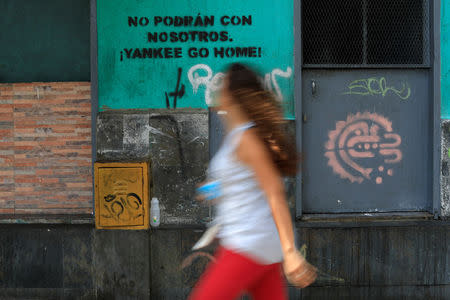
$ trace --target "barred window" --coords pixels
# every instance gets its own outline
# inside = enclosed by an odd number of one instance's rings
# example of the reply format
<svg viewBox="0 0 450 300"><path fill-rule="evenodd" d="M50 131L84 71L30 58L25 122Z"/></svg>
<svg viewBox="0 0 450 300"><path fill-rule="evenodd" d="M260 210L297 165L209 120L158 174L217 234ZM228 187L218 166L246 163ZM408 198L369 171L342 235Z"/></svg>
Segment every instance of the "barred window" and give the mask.
<svg viewBox="0 0 450 300"><path fill-rule="evenodd" d="M302 0L302 27L303 65L334 65L347 66L392 65L429 65L429 4L427 0Z"/></svg>

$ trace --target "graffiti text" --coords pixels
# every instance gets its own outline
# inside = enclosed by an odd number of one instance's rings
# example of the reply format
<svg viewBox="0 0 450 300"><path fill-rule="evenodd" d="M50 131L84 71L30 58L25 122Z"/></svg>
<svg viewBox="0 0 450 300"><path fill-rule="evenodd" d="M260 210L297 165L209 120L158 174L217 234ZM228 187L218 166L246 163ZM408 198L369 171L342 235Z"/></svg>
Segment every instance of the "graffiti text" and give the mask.
<svg viewBox="0 0 450 300"><path fill-rule="evenodd" d="M351 82L348 86L348 91L342 94L349 95L356 95L367 96L380 95L384 98L388 92L391 92L403 100L407 100L411 95L411 91L410 87L408 83L402 81L399 86L388 86L387 81L385 77L372 77L365 79L359 79Z"/></svg>

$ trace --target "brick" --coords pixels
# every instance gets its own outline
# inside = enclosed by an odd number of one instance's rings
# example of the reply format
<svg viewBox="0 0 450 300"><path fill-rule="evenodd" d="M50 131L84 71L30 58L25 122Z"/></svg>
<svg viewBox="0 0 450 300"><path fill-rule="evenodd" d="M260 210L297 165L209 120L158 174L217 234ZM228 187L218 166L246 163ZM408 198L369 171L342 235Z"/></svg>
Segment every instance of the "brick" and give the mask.
<svg viewBox="0 0 450 300"><path fill-rule="evenodd" d="M0 91L5 91L14 89L13 88L13 84L11 83L0 83Z"/></svg>
<svg viewBox="0 0 450 300"><path fill-rule="evenodd" d="M15 128L18 129L34 129L39 128L39 130L50 129L53 127L50 125L41 124L37 124L37 121L38 123L39 119L34 118L31 120L26 120L28 121L21 123L17 123L16 121Z"/></svg>
<svg viewBox="0 0 450 300"><path fill-rule="evenodd" d="M69 156L73 156L73 153L82 154L89 154L92 152L88 150L90 149L77 149L75 152L73 148L70 148L66 149L54 149L53 151L54 153L63 154L69 154Z"/></svg>
<svg viewBox="0 0 450 300"><path fill-rule="evenodd" d="M14 183L14 172L13 175L11 175L6 173L2 175L0 175L0 184L13 183ZM12 170L2 170L2 172L9 172ZM10 167L7 168L10 169Z"/></svg>
<svg viewBox="0 0 450 300"><path fill-rule="evenodd" d="M0 96L3 97L12 97L14 95L14 91L11 89L9 90L0 90Z"/></svg>
<svg viewBox="0 0 450 300"><path fill-rule="evenodd" d="M14 138L10 136L0 136L0 150L7 149L11 149L13 146L13 142ZM7 146L7 144L11 144L11 146Z"/></svg>
<svg viewBox="0 0 450 300"><path fill-rule="evenodd" d="M2 167L12 167L14 164L14 157L12 156L13 157L7 156L0 156L0 165L2 165Z"/></svg>
<svg viewBox="0 0 450 300"><path fill-rule="evenodd" d="M32 133L36 133L36 129L37 128L29 126L31 127L25 127L19 128L21 127L16 127L14 131L15 134L21 134Z"/></svg>
<svg viewBox="0 0 450 300"><path fill-rule="evenodd" d="M26 91L33 91L34 89L34 85L29 83L13 83L12 87L15 92Z"/></svg>
<svg viewBox="0 0 450 300"><path fill-rule="evenodd" d="M14 142L9 140L5 141L4 141L0 143L0 150L8 150L12 148L13 146L14 148Z"/></svg>
<svg viewBox="0 0 450 300"><path fill-rule="evenodd" d="M0 139L2 139L6 137L13 137L13 130L11 129L0 129Z"/></svg>
<svg viewBox="0 0 450 300"><path fill-rule="evenodd" d="M15 113L14 118L15 118L14 127L17 128L28 128L26 127L34 128L35 125L36 127L36 122L40 119L33 117L27 117L23 119L19 119L21 120L19 122L18 119Z"/></svg>
<svg viewBox="0 0 450 300"><path fill-rule="evenodd" d="M66 103L66 99L57 97L52 97L54 98L47 98L39 99L38 102L41 106L48 106L50 107L54 105L65 105Z"/></svg>
<svg viewBox="0 0 450 300"><path fill-rule="evenodd" d="M7 113L0 113L0 121L7 122L13 122L14 118L13 114Z"/></svg>
<svg viewBox="0 0 450 300"><path fill-rule="evenodd" d="M65 138L67 146L68 145L74 146L76 144L72 144L70 143L79 142L85 142L83 143L89 142L90 145L91 143L91 133L89 132L86 132L82 133L78 133L74 136L70 136L66 138Z"/></svg>
<svg viewBox="0 0 450 300"><path fill-rule="evenodd" d="M9 129L13 128L14 124L12 121L8 120L0 120L0 129Z"/></svg>
<svg viewBox="0 0 450 300"><path fill-rule="evenodd" d="M2 192L11 200L12 205L16 207L15 213L92 213L92 163L90 82L38 82L36 83L0 84L0 165L10 169L3 169L0 175L1 189L5 190L0 192L0 210ZM16 191L5 191L6 188L12 188Z"/></svg>
<svg viewBox="0 0 450 300"><path fill-rule="evenodd" d="M0 208L7 208L14 207L14 200L12 199L2 198L4 199L0 198Z"/></svg>
<svg viewBox="0 0 450 300"><path fill-rule="evenodd" d="M34 187L34 191L39 192L43 195L47 194L50 190L53 196L56 192L60 192L59 199L63 199L65 198L67 193L69 192L63 183L57 182L59 183L49 183L38 185ZM44 199L43 196L42 199Z"/></svg>
<svg viewBox="0 0 450 300"><path fill-rule="evenodd" d="M19 141L17 141L13 144L17 147L23 146L30 147L30 146L34 147L39 146L39 143L35 141L23 141L25 142Z"/></svg>
<svg viewBox="0 0 450 300"><path fill-rule="evenodd" d="M69 170L54 170L54 175L63 176L75 176L77 175L76 171L72 168Z"/></svg>
<svg viewBox="0 0 450 300"><path fill-rule="evenodd" d="M69 188L78 188L87 187L91 188L92 187L92 183L88 182L75 183L71 183L67 182L66 185Z"/></svg>
<svg viewBox="0 0 450 300"><path fill-rule="evenodd" d="M53 147L64 146L65 144L65 140L61 139L56 138L58 137L51 136L47 136L46 139L39 141L39 146L44 148L47 147Z"/></svg>
<svg viewBox="0 0 450 300"><path fill-rule="evenodd" d="M74 87L53 87L49 90L46 90L46 95L54 94L61 95L73 93L75 89Z"/></svg>
<svg viewBox="0 0 450 300"><path fill-rule="evenodd" d="M14 195L14 191L13 189L9 191L0 191L0 199L4 199L7 198L12 199L11 197L15 196Z"/></svg>
<svg viewBox="0 0 450 300"><path fill-rule="evenodd" d="M14 112L13 117L15 118L13 119L20 120L24 120L25 116L26 118L26 113L24 112Z"/></svg>
<svg viewBox="0 0 450 300"><path fill-rule="evenodd" d="M58 183L59 181L59 179L58 178L54 178L40 177L39 180L42 184L54 183Z"/></svg>
<svg viewBox="0 0 450 300"><path fill-rule="evenodd" d="M0 177L3 176L14 176L14 170L4 170L2 169L4 168L0 169Z"/></svg>
<svg viewBox="0 0 450 300"><path fill-rule="evenodd" d="M16 187L15 189L16 193L25 193L32 192L34 191L34 187Z"/></svg>
<svg viewBox="0 0 450 300"><path fill-rule="evenodd" d="M25 151L27 152L32 150L36 147L32 146L14 146L14 150L17 151Z"/></svg>
<svg viewBox="0 0 450 300"><path fill-rule="evenodd" d="M15 162L14 165L18 167L33 167L37 166L37 163L35 162Z"/></svg>
<svg viewBox="0 0 450 300"><path fill-rule="evenodd" d="M66 99L64 100L66 104L71 105L77 105L88 107L90 108L91 106L91 100L88 98L84 98L82 99Z"/></svg>
<svg viewBox="0 0 450 300"><path fill-rule="evenodd" d="M77 114L80 112L90 112L92 108L88 107L78 107L70 106L68 107L54 107L53 106L52 111L57 112L69 112L72 114Z"/></svg>
<svg viewBox="0 0 450 300"><path fill-rule="evenodd" d="M75 133L76 128L59 128L55 126L53 129L53 133Z"/></svg>
<svg viewBox="0 0 450 300"><path fill-rule="evenodd" d="M74 163L77 164L77 163L81 165L87 162L88 163L90 163L91 159L83 158L71 158L69 159L58 159L58 161L56 161L60 164L64 164L65 163L70 164Z"/></svg>
<svg viewBox="0 0 450 300"><path fill-rule="evenodd" d="M43 154L43 153L34 149L30 151L20 151L16 150L14 156L15 162L17 163L26 162L30 162L35 161L40 159Z"/></svg>
<svg viewBox="0 0 450 300"><path fill-rule="evenodd" d="M51 169L37 169L36 168L35 173L37 176L48 175L53 175L54 173L55 172Z"/></svg>
<svg viewBox="0 0 450 300"><path fill-rule="evenodd" d="M75 130L74 125L72 124L56 123L52 125L51 128L58 129L71 129Z"/></svg>
<svg viewBox="0 0 450 300"><path fill-rule="evenodd" d="M12 183L0 183L0 191L5 192L10 192L14 191L14 184Z"/></svg>
<svg viewBox="0 0 450 300"><path fill-rule="evenodd" d="M34 104L32 101L29 101L29 103L23 103L19 104L15 103L15 100L14 102L14 110L27 108L27 109L32 108L33 108Z"/></svg>
<svg viewBox="0 0 450 300"><path fill-rule="evenodd" d="M19 176L15 176L15 182L18 183L39 183L41 179L35 176L21 175Z"/></svg>
<svg viewBox="0 0 450 300"><path fill-rule="evenodd" d="M22 151L15 151L14 156L14 158L18 160L22 160L28 158L28 154L26 154L30 152L29 151L25 151L25 153L19 153Z"/></svg>
<svg viewBox="0 0 450 300"><path fill-rule="evenodd" d="M15 168L14 171L14 176L26 175L30 175L34 176L36 175L36 171L35 173L34 168L29 168L23 169Z"/></svg>
<svg viewBox="0 0 450 300"><path fill-rule="evenodd" d="M12 115L13 111L13 105L7 104L0 104L0 114L7 114L5 115L9 114Z"/></svg>
<svg viewBox="0 0 450 300"><path fill-rule="evenodd" d="M21 107L23 106L21 105L31 105L31 107L37 107L38 105L38 101L36 97L34 96L19 96L15 95L13 99L14 99L13 102L14 106Z"/></svg>

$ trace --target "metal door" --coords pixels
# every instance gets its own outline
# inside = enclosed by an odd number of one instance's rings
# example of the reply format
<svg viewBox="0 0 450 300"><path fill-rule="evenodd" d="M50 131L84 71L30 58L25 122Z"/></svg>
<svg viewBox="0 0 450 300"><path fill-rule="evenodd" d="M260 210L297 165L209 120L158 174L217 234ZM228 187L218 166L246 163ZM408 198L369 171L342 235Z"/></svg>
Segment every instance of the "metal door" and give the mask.
<svg viewBox="0 0 450 300"><path fill-rule="evenodd" d="M302 150L305 156L302 178L302 213L376 212L405 211L430 211L432 206L433 148L433 87L430 48L430 3L426 0L345 0L341 1L321 0L302 0L302 53L301 94L303 123L302 128Z"/></svg>
<svg viewBox="0 0 450 300"><path fill-rule="evenodd" d="M304 114L303 135L303 151L305 155L305 163L303 175L303 211L307 213L332 212L407 211L428 210L430 205L431 171L430 96L428 74L428 70L382 70L308 70L303 72L303 110Z"/></svg>

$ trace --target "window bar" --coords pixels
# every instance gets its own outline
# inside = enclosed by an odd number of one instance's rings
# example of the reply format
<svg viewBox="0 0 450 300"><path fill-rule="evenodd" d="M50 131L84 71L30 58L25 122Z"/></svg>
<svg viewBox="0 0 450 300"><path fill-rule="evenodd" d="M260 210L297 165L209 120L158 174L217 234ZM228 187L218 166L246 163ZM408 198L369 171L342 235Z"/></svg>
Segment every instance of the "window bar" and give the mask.
<svg viewBox="0 0 450 300"><path fill-rule="evenodd" d="M363 60L362 64L365 65L367 65L367 41L368 40L367 35L367 0L363 0L362 3L363 27L363 50L362 48L363 56Z"/></svg>
<svg viewBox="0 0 450 300"><path fill-rule="evenodd" d="M423 0L422 5L422 38L422 65L431 66L431 48L430 37L432 32L431 27L432 22L430 16L433 16L432 6L428 0Z"/></svg>

